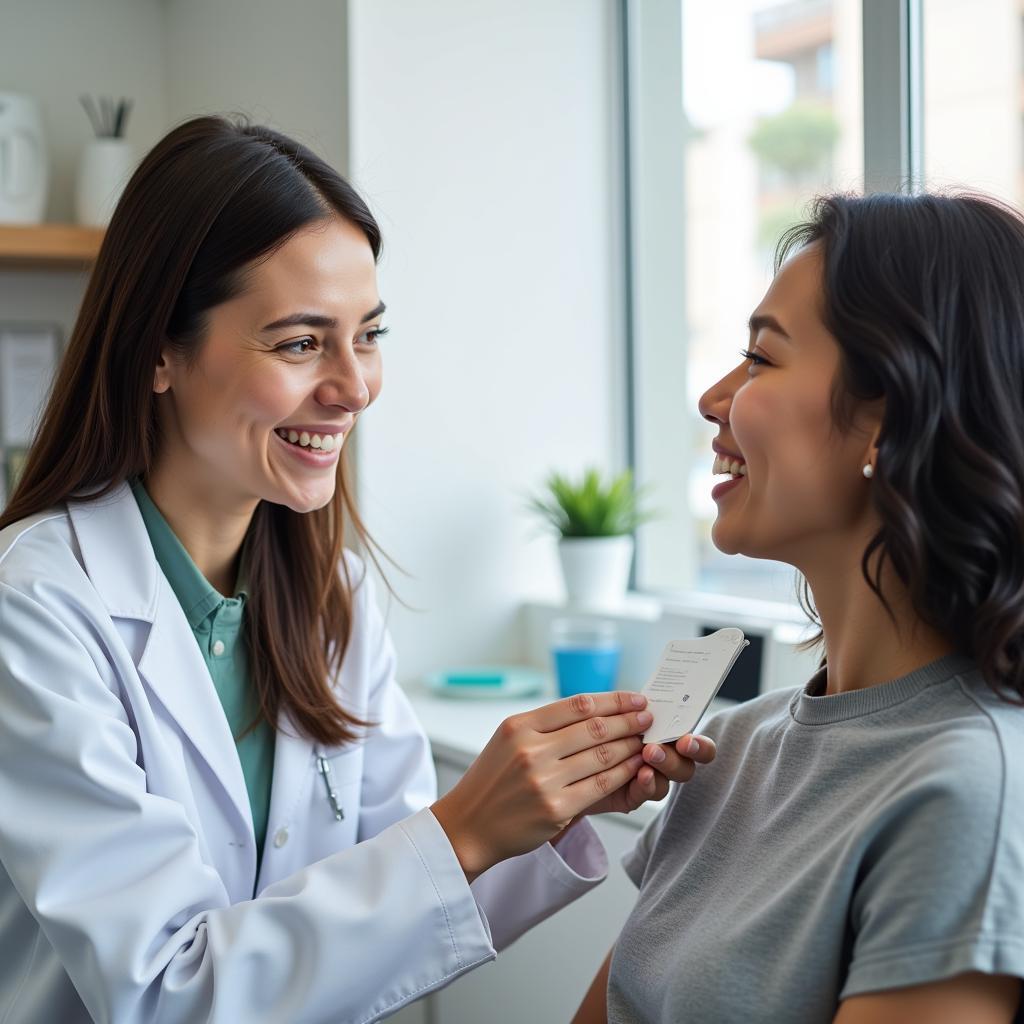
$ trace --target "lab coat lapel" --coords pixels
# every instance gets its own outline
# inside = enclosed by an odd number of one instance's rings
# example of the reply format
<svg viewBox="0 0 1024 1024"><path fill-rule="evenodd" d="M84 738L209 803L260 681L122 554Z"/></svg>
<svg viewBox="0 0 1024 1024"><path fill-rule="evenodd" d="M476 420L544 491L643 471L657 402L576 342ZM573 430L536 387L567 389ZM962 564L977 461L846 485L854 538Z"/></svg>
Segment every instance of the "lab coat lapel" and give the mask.
<svg viewBox="0 0 1024 1024"><path fill-rule="evenodd" d="M158 565L142 518L129 487L124 483L109 495L91 502L67 502L87 572L113 618L136 619L150 624L148 638L136 668L143 680L211 770L215 784L227 796L229 804L253 837L254 831L246 787L234 740L205 662L178 601Z"/></svg>
<svg viewBox="0 0 1024 1024"><path fill-rule="evenodd" d="M316 755L316 747L311 739L303 736L293 723L286 709L282 709L279 714L275 738L275 749L268 823L267 847L274 841L282 828L292 832L309 827L300 810L305 806L308 787L315 783L314 759ZM298 869L302 864L293 864L292 851L295 847L294 843L272 856L264 855L256 893Z"/></svg>
<svg viewBox="0 0 1024 1024"><path fill-rule="evenodd" d="M234 740L205 662L182 610L168 583L161 578L157 612L138 670L144 682L165 708L209 767L216 781L247 828L250 838L254 843L254 829L245 781Z"/></svg>
<svg viewBox="0 0 1024 1024"><path fill-rule="evenodd" d="M310 771L315 753L314 744L308 737L304 737L293 723L286 709L282 709L279 714L275 740L275 750L269 818L270 823L289 823L289 819L297 800L302 794L303 787L309 783L311 776Z"/></svg>

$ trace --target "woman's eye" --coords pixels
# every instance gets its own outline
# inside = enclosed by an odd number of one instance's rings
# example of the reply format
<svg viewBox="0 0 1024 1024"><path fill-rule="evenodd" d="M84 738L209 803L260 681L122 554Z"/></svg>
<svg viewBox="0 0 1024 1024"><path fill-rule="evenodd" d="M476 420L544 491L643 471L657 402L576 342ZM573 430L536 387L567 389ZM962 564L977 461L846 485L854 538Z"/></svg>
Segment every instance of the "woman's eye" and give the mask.
<svg viewBox="0 0 1024 1024"><path fill-rule="evenodd" d="M754 366L767 365L771 365L768 360L751 350L741 349L740 353L743 358L752 362Z"/></svg>
<svg viewBox="0 0 1024 1024"><path fill-rule="evenodd" d="M307 337L288 342L278 346L278 351L284 351L293 354L306 354L315 343L315 339L308 337ZM303 348L297 346L308 346Z"/></svg>
<svg viewBox="0 0 1024 1024"><path fill-rule="evenodd" d="M371 346L376 345L379 339L388 334L389 328L377 326L369 329L357 339L360 343Z"/></svg>

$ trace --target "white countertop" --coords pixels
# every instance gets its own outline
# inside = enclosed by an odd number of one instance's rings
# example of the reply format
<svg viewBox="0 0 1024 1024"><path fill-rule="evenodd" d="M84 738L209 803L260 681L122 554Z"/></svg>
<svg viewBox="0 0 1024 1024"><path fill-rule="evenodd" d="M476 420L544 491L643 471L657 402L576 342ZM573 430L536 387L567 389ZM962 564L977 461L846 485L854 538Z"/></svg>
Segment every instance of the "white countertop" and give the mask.
<svg viewBox="0 0 1024 1024"><path fill-rule="evenodd" d="M557 699L557 695L552 691L525 698L473 698L441 696L430 691L420 683L415 682L402 685L429 738L436 758L464 770L484 747L501 721L510 716L528 711ZM644 805L627 817L619 814L613 817L641 829L659 810L664 801L652 802ZM708 710L709 715L735 702L716 699Z"/></svg>
<svg viewBox="0 0 1024 1024"><path fill-rule="evenodd" d="M508 717L528 711L557 699L553 692L541 693L531 697L511 698L474 698L440 695L429 690L420 682L403 685L428 736L436 756L460 768L465 768L481 751L499 724Z"/></svg>

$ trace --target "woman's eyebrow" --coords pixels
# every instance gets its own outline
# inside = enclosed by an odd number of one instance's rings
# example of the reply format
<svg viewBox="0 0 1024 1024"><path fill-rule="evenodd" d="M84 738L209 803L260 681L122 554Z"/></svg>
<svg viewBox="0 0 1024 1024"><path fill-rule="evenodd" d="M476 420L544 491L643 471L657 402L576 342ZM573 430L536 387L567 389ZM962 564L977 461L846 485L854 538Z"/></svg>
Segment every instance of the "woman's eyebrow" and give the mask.
<svg viewBox="0 0 1024 1024"><path fill-rule="evenodd" d="M297 312L281 318L263 327L261 331L271 331L300 325L305 326L328 328L337 328L337 322L335 318L309 312Z"/></svg>
<svg viewBox="0 0 1024 1024"><path fill-rule="evenodd" d="M788 340L791 338L774 316L764 314L753 314L748 321L748 326L751 333L756 333L763 329L768 329Z"/></svg>
<svg viewBox="0 0 1024 1024"><path fill-rule="evenodd" d="M326 315L309 312L297 312L281 318L266 325L261 330L265 332L298 326L305 326L335 329L338 325L337 319ZM364 323L375 318L384 312L386 308L385 304L381 300L376 307L364 315L360 322Z"/></svg>

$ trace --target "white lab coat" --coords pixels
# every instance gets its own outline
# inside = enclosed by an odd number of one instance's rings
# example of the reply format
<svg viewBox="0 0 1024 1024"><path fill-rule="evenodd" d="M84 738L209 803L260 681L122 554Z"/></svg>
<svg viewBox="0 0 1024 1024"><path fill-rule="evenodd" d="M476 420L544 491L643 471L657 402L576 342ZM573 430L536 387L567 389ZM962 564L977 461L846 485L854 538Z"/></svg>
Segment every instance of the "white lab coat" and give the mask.
<svg viewBox="0 0 1024 1024"><path fill-rule="evenodd" d="M100 502L73 502L0 531L0 1018L5 1024L101 1021L137 1024L173 1022L366 1022L378 1019L486 961L526 929L600 882L608 867L602 846L588 823L577 825L560 844L498 865L468 886L447 838L429 809L436 784L427 740L394 676L394 653L367 580L355 589L353 635L336 686L345 707L381 724L359 745L321 750L281 720L277 738L267 838L258 879L251 812L236 748L198 645L154 554L134 498L125 484ZM345 820L335 820L315 758L327 756Z"/></svg>

